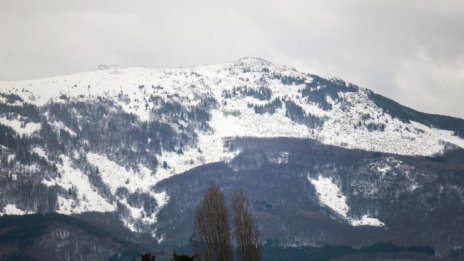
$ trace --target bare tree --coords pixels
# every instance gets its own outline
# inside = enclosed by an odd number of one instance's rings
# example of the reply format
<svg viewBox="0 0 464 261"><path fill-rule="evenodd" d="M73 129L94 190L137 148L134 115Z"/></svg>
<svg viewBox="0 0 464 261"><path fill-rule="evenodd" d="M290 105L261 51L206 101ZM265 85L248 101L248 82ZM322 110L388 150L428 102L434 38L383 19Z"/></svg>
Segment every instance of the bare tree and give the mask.
<svg viewBox="0 0 464 261"><path fill-rule="evenodd" d="M232 254L228 221L226 203L225 205L224 195L217 185L214 184L209 187L197 209L194 224L194 243L196 252L201 254L201 259L205 261L232 261Z"/></svg>
<svg viewBox="0 0 464 261"><path fill-rule="evenodd" d="M259 245L259 233L252 219L251 211L248 200L242 192L236 193L235 192L233 196L232 202L233 214L233 222L235 227L234 234L236 241L237 260L241 261L254 261L259 260L260 256Z"/></svg>

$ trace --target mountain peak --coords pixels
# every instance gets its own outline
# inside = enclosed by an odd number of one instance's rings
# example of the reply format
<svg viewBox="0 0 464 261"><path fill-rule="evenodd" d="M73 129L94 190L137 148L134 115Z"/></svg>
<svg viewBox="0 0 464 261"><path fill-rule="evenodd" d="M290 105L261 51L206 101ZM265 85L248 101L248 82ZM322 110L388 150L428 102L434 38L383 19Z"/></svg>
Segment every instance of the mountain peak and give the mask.
<svg viewBox="0 0 464 261"><path fill-rule="evenodd" d="M120 66L118 65L113 65L115 64L111 65L102 64L98 66L97 69L97 70L101 70L116 69L120 69Z"/></svg>
<svg viewBox="0 0 464 261"><path fill-rule="evenodd" d="M266 66L271 64L272 63L264 59L257 57L243 57L239 59L234 63L245 65L266 65Z"/></svg>

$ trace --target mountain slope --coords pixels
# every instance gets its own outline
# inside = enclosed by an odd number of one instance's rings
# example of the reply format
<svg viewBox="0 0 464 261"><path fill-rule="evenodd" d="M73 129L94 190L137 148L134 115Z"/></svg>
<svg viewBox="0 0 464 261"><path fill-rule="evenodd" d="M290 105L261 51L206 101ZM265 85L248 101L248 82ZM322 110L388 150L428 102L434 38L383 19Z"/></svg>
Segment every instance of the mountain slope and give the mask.
<svg viewBox="0 0 464 261"><path fill-rule="evenodd" d="M118 221L107 226L123 227L135 233L149 232L160 244L184 243L188 238L193 208L210 179L215 179L226 190L244 188L246 193L268 189L281 197L258 198L249 194L257 202L253 209L261 215L265 238L281 238L284 244L320 245L324 243L364 245L383 240L396 240L403 235L401 222L412 222L408 217L413 213L396 207L401 206L423 214L424 219L417 226L417 231L424 229L427 236L444 231L449 232L459 227L464 192L461 180L464 120L450 117L420 113L370 91L337 79L326 79L255 58L244 58L231 63L185 68L128 68L104 67L96 71L29 81L0 82L0 214L14 215L55 212L78 217L90 213L115 216ZM443 254L455 251L440 244L442 237L436 239L415 241L411 238L397 243L432 244ZM425 224L437 224L441 213L450 213L448 225L429 230ZM359 242L347 242L345 238L338 238L339 231L360 235ZM314 230L310 223L315 220L322 222L324 230ZM461 236L455 235L452 244L463 247ZM102 217L87 220L101 225ZM300 218L296 221L290 214L281 215L290 211ZM302 227L308 228L308 234L299 234ZM292 184L299 188L293 191L288 189ZM230 176L237 180L227 184Z"/></svg>
<svg viewBox="0 0 464 261"><path fill-rule="evenodd" d="M159 212L159 233L165 235L165 244L174 244L188 240L193 219L194 208L211 181L219 184L229 200L235 190L243 190L251 202L263 239L276 240L287 246L323 246L327 244L360 247L379 242L393 242L401 245L432 246L438 255L446 255L462 248L464 240L462 236L464 186L462 175L464 168L464 150L448 152L438 158L411 156L402 156L357 150L343 149L333 146L322 145L317 142L305 139L281 138L266 139L246 138L233 140L230 145L243 151L230 163L215 163L202 166L158 183L157 188L167 191L171 201Z"/></svg>
<svg viewBox="0 0 464 261"><path fill-rule="evenodd" d="M3 260L107 260L111 258L114 260L128 260L132 257L138 256L143 250L143 248L129 242L116 237L94 226L89 225L75 218L54 214L47 215L29 215L16 217L10 216L0 218L0 258Z"/></svg>
<svg viewBox="0 0 464 261"><path fill-rule="evenodd" d="M463 141L455 136L453 132L460 133L464 130L464 120L455 118L420 113L396 103L370 91L339 80L329 80L313 75L298 72L290 68L275 65L257 58L245 58L229 64L184 68L151 69L147 68L111 68L97 71L40 80L16 82L0 82L0 88L5 95L3 99L7 104L20 105L25 101L40 106L51 102L62 103L68 99L82 101L108 99L125 112L135 114L140 122L167 120L172 125L172 119L164 119L158 115L160 109L165 110L172 106L192 108L199 105L207 105L206 111L210 113L212 118L208 123L216 135L222 138L232 135L249 136L285 136L312 137L324 143L346 147L410 155L430 155L442 151L447 143L463 146ZM29 124L23 128L17 126L16 130L32 132L40 127ZM2 118L4 125L16 126L18 122ZM234 132L227 132L226 125ZM272 127L261 126L265 122ZM393 140L399 144L391 146ZM22 99L13 97L18 94ZM241 114L239 118L234 112Z"/></svg>

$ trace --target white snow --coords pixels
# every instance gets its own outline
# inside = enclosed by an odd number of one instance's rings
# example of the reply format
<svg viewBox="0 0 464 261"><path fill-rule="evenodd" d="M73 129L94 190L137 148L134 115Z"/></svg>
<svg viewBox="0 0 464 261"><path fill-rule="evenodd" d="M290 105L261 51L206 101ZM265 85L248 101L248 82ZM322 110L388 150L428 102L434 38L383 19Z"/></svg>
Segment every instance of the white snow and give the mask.
<svg viewBox="0 0 464 261"><path fill-rule="evenodd" d="M463 140L452 135L451 131L443 131L437 134L437 130L418 123L413 122L408 124L402 122L386 114L369 99L366 90L361 89L359 92L339 94L352 106L348 107L349 111L346 111L347 107L342 103L333 103L333 110L328 113L328 119L325 123L323 129L319 134L318 139L324 143L345 147L407 155L431 155L442 152L444 148L443 139L450 141L459 146L464 147ZM370 131L365 128L354 128L354 125L360 120L363 114L369 114L371 117L371 122L375 124L385 124L385 131ZM416 128L422 129L424 133L416 132Z"/></svg>
<svg viewBox="0 0 464 261"><path fill-rule="evenodd" d="M317 192L319 199L323 205L325 205L333 210L341 216L347 219L347 213L348 215L349 208L346 202L346 197L342 193L336 184L329 178L319 176L318 179L309 179L315 188Z"/></svg>
<svg viewBox="0 0 464 261"><path fill-rule="evenodd" d="M8 204L2 209L4 210L0 212L0 216L7 215L20 215L33 214L34 212L20 209L14 204Z"/></svg>
<svg viewBox="0 0 464 261"><path fill-rule="evenodd" d="M276 164L287 164L288 162L289 157L289 153L287 152L280 152L276 153L267 153L267 156L270 162Z"/></svg>
<svg viewBox="0 0 464 261"><path fill-rule="evenodd" d="M391 117L378 107L369 99L367 90L361 89L357 92L339 93L341 103L330 99L333 109L329 111L322 110L315 104L306 100L300 93L304 85L284 85L281 81L263 73L263 68L280 75L298 77L308 83L314 80L309 75L284 66L278 66L257 58L245 58L231 63L185 68L123 68L108 66L101 70L28 81L0 81L0 89L6 93L13 93L22 97L25 101L38 105L42 105L50 101L61 102L60 96L65 95L75 99L95 99L100 96L112 99L127 112L135 114L142 121L148 121L153 118L149 111L157 106L148 100L151 95L158 96L164 99L176 99L183 104L194 105L198 103L200 97L214 96L220 104L219 108L212 111L213 117L210 123L215 133L199 133L209 140L203 144L213 145L214 154L199 155L195 153L178 158L168 155L172 160L171 166L180 164L178 169L167 170L166 175L183 171L204 162L209 162L224 158L229 158L231 153L221 148L224 138L241 136L276 137L292 137L315 138L323 143L345 147L407 155L432 155L444 151L446 141L464 148L464 139L454 136L452 132L432 128L413 122L407 124ZM304 125L296 123L285 117L285 105L273 115L256 113L246 105L266 103L250 97L235 97L225 100L222 96L222 92L238 86L247 86L254 89L264 86L260 79L264 76L268 86L272 91L271 101L278 98L284 101L288 99L302 107L304 111L325 119L324 125L315 129L311 129ZM373 124L385 124L385 131L369 131L365 127L355 128L362 115L367 113L371 116L369 122ZM27 124L27 128L21 128L20 123L2 118L0 122L4 121L8 124L14 126L18 133L30 133L41 127ZM241 116L223 115L231 111L239 111ZM59 123L55 123L73 135L74 131ZM191 164L191 159L199 164Z"/></svg>
<svg viewBox="0 0 464 261"><path fill-rule="evenodd" d="M383 176L388 172L392 169L391 168L390 165L384 164L386 165L380 166L378 166L377 169Z"/></svg>
<svg viewBox="0 0 464 261"><path fill-rule="evenodd" d="M16 158L16 154L9 154L7 157L7 163L9 164L15 160Z"/></svg>
<svg viewBox="0 0 464 261"><path fill-rule="evenodd" d="M17 133L21 135L30 135L40 130L42 124L38 123L32 123L34 122L26 123L25 122L15 119L8 119L4 117L0 117L0 124L10 127Z"/></svg>
<svg viewBox="0 0 464 261"><path fill-rule="evenodd" d="M356 220L352 219L351 222L353 226L372 226L381 227L385 226L385 224L379 220L375 218L370 217L366 214L367 215L363 215L360 220Z"/></svg>
<svg viewBox="0 0 464 261"><path fill-rule="evenodd" d="M32 152L36 153L38 156L48 161L48 157L46 152L45 151L42 147L34 147L32 150Z"/></svg>
<svg viewBox="0 0 464 261"><path fill-rule="evenodd" d="M77 206L78 202L71 198L65 198L64 196L60 195L58 195L57 199L58 203L58 207L57 212L63 214L69 215L72 214L77 214L81 212L77 212L74 210Z"/></svg>
<svg viewBox="0 0 464 261"><path fill-rule="evenodd" d="M76 214L86 212L111 212L116 210L115 204L110 203L102 196L99 193L91 184L87 176L77 169L72 166L72 162L70 158L63 155L61 158L63 164L57 164L58 172L62 175L52 180L43 179L42 183L48 186L56 185L61 187L66 190L75 190L77 197L77 201L73 199L62 196L58 198L59 203L57 212L64 214Z"/></svg>
<svg viewBox="0 0 464 261"><path fill-rule="evenodd" d="M1 96L0 97L0 104L7 104L11 106L23 106L23 103L20 101L16 100L16 101L12 103L8 103L6 98Z"/></svg>
<svg viewBox="0 0 464 261"><path fill-rule="evenodd" d="M340 189L331 179L326 177L318 176L318 179L308 178L308 179L315 188L317 193L318 198L322 205L326 206L331 209L353 226L384 226L384 223L375 218L371 217L367 214L362 216L361 219L355 219L348 216L350 209L346 201L346 196L344 196Z"/></svg>
<svg viewBox="0 0 464 261"><path fill-rule="evenodd" d="M156 173L157 176L168 177L175 175L204 164L221 161L227 161L231 159L239 153L239 151L228 151L224 146L224 141L233 137L245 137L249 136L260 137L308 137L308 130L306 126L292 122L289 118L285 117L285 112L281 109L273 115L267 114L260 116L246 106L246 102L241 102L237 103L242 113L240 116L226 115L220 110L213 110L210 125L213 131L206 133L199 133L198 145L184 150L182 155L176 152L164 152L157 160L162 164L165 160L168 165L168 169L159 168Z"/></svg>
<svg viewBox="0 0 464 261"><path fill-rule="evenodd" d="M419 184L414 183L407 189L411 192L412 192L421 187L422 186L417 185Z"/></svg>
<svg viewBox="0 0 464 261"><path fill-rule="evenodd" d="M151 170L142 165L139 165L140 170L138 172L134 172L133 170L125 168L112 161L105 156L100 154L92 153L88 153L87 158L90 163L98 168L103 181L110 189L113 194L115 194L117 189L121 187L127 188L130 193L139 192L150 192L153 185L155 185L158 180L156 179Z"/></svg>
<svg viewBox="0 0 464 261"><path fill-rule="evenodd" d="M63 122L57 121L53 121L49 123L55 131L59 133L60 130L64 130L65 131L73 137L75 137L77 135L73 130L66 126Z"/></svg>
<svg viewBox="0 0 464 261"><path fill-rule="evenodd" d="M155 192L151 189L155 184L168 176L155 174L149 169L142 165L138 166L139 170L135 171L131 169L127 169L110 160L106 156L94 153L89 153L87 156L88 162L97 167L100 173L102 180L109 188L113 195L115 195L118 188L126 188L130 194L137 192L142 193L146 193L156 200L158 205L156 209L148 213L143 209L132 206L128 203L126 198L116 196L117 201L125 206L130 211L130 216L122 219L123 223L130 229L135 232L140 232L140 229L135 225L139 221L146 225L155 224L157 220L157 215L161 208L165 206L169 200L168 195L164 192Z"/></svg>
<svg viewBox="0 0 464 261"><path fill-rule="evenodd" d="M42 180L42 181L40 182L48 187L57 185L55 180L46 178Z"/></svg>

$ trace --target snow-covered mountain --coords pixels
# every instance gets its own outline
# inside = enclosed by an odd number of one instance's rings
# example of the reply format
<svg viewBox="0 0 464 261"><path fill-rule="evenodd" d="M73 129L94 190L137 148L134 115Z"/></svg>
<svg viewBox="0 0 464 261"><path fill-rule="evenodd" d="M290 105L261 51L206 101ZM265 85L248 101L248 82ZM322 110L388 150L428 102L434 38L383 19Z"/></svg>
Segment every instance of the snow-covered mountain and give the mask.
<svg viewBox="0 0 464 261"><path fill-rule="evenodd" d="M111 100L125 112L135 114L140 122L163 121L155 113L162 103L167 101L180 103L183 107L192 108L207 99L215 104L207 109L212 118L208 121L212 132L197 133L200 138L196 147L203 148L210 147L222 151L222 138L235 136L278 137L298 137L313 138L326 144L406 155L431 155L442 152L449 145L464 146L464 140L456 135L455 131L463 131L463 120L448 118L459 123L452 127L422 118L420 113L409 113L407 109L398 115L385 104L386 99L377 95L370 91L338 79L325 79L283 66L279 66L258 58L244 58L234 62L225 64L182 68L121 68L114 66L99 66L99 70L77 74L29 81L7 82L0 82L0 90L6 95L11 94L20 96L23 100L15 100L11 105L20 105L24 102L42 106L50 102L62 103L70 99L74 101L87 101L102 98ZM18 133L27 134L38 130L41 126L33 123L20 126L24 119L10 119L2 117L1 122L5 125L13 127ZM212 153L207 161L215 161L218 153ZM72 134L73 130L64 125L56 127L65 129ZM7 104L6 96L1 101Z"/></svg>
<svg viewBox="0 0 464 261"><path fill-rule="evenodd" d="M327 79L268 62L258 58L244 58L230 63L184 68L120 68L116 66L101 66L95 71L36 80L0 82L0 155L1 159L0 194L0 215L17 215L32 213L55 212L67 215L82 215L86 213L111 213L131 232L144 232L148 229L158 241L169 240L165 226L169 217L162 211L171 204L178 204L179 189L167 186L176 180L178 174L194 172L199 168L222 162L235 173L240 173L251 160L251 169L260 169L261 165L256 167L261 158L243 159L250 151L245 145L235 146L236 138L314 140L319 146L355 152L365 151L381 158L373 160L367 159L355 168L341 170L324 159L307 169L298 170L318 206L327 211L328 218L353 227L371 226L385 229L391 225L380 217L381 206L358 204L356 200L376 199L377 194L395 198L404 193L413 193L430 182L420 170L423 164L405 163L410 159L435 159L464 148L464 120L455 118L418 112L368 90L338 79ZM294 165L291 149L263 153L266 163L279 167ZM372 176L361 181L355 175L349 183L344 175L355 170L361 173L372 172ZM462 198L464 189L454 183L442 184L444 190L454 188ZM387 193L383 189L396 183L396 197ZM315 243L306 237L297 242ZM183 212L192 208L177 205ZM177 226L174 220L166 226Z"/></svg>

